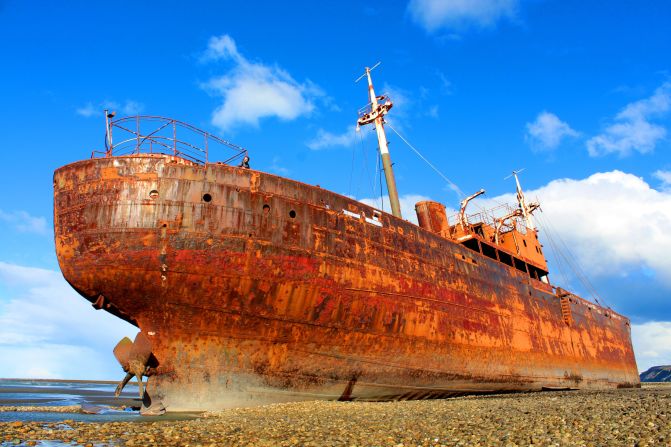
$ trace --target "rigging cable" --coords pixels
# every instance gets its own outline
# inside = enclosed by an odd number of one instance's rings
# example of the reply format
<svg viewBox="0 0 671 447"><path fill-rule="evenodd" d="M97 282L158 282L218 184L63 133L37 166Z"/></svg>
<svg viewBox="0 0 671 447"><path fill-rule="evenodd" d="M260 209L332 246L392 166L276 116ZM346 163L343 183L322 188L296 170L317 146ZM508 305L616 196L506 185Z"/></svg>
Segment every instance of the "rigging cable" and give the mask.
<svg viewBox="0 0 671 447"><path fill-rule="evenodd" d="M572 252L562 239L558 232L554 228L550 222L544 219L545 225L548 233L552 233L556 237L559 242L557 245L558 252L583 286L593 297L597 304L608 306L604 302L602 303L599 295L594 287L589 280Z"/></svg>
<svg viewBox="0 0 671 447"><path fill-rule="evenodd" d="M355 158L356 146L355 144L352 148L352 158L350 176L348 190L348 196L351 195L352 191L352 185L354 174ZM358 137L361 146L363 145L363 141L361 136L359 132L355 129L353 130L355 133L355 141L357 138L357 134L359 134Z"/></svg>
<svg viewBox="0 0 671 447"><path fill-rule="evenodd" d="M382 175L383 169L381 169L381 155L378 150L378 153L376 167L376 175L379 175L380 193L380 204L381 204L380 208L383 212L384 210L384 198L383 190Z"/></svg>
<svg viewBox="0 0 671 447"><path fill-rule="evenodd" d="M559 242L551 242L557 247L553 247L553 251L556 251L561 257L572 271L588 293L590 293L596 303L607 308L611 308L599 294L596 289L582 269L577 258L552 225L550 221L543 218L542 220L542 224L545 228L545 233L553 240L555 235Z"/></svg>
<svg viewBox="0 0 671 447"><path fill-rule="evenodd" d="M440 176L447 182L450 189L456 193L460 202L466 195L460 188L439 170L428 160L411 144L397 131L393 128L389 122L386 122L387 126L404 142L426 163ZM477 208L484 214L488 212L488 210L482 206L476 201L471 203ZM494 200L497 205L502 205L502 204Z"/></svg>
<svg viewBox="0 0 671 447"><path fill-rule="evenodd" d="M365 148L363 142L363 138L361 138L361 150L363 154L364 163L362 165L362 171L365 171L366 176L368 177L368 181L370 185L373 199L376 196L375 180L371 178L368 160ZM357 191L357 197L358 195L358 189Z"/></svg>
<svg viewBox="0 0 671 447"><path fill-rule="evenodd" d="M448 178L430 162L415 148L401 135L387 122L387 126L404 142L425 162L437 173L447 182L450 187L459 197L460 194L459 200L461 197L465 197L465 195L461 189L453 182Z"/></svg>

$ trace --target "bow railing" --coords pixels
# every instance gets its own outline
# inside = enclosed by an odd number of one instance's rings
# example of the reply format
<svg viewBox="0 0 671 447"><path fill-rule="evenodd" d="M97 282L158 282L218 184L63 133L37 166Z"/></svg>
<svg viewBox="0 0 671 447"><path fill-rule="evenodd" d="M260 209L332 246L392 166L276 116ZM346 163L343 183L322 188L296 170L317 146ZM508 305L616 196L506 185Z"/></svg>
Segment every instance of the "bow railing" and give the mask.
<svg viewBox="0 0 671 447"><path fill-rule="evenodd" d="M106 131L104 151L93 151L92 158L99 156L108 157L139 154L143 153L172 155L200 164L204 164L214 161L226 164L243 157L247 154L247 150L210 133L178 120L158 116L138 115L119 118L108 122ZM224 156L219 155L222 148ZM213 160L213 156L217 158L224 158Z"/></svg>

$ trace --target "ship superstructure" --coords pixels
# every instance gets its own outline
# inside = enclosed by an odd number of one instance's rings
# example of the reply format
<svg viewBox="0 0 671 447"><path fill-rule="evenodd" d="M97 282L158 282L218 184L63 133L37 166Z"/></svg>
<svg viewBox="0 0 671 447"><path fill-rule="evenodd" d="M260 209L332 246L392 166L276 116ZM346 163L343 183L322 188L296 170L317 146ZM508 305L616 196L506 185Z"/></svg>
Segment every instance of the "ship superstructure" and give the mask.
<svg viewBox="0 0 671 447"><path fill-rule="evenodd" d="M527 202L516 176L518 204L497 214L466 215L466 207L481 191L463 200L457 216L448 219L443 204L423 201L416 205L419 226L402 220L384 130L384 115L393 107L389 97L375 95L370 70L366 68L370 103L359 119L359 125L375 124L392 206L392 215L322 188L231 164L247 151L178 121L153 117L122 118L108 122L108 144L103 154L59 168L54 174L56 251L64 276L81 295L99 307L137 326L141 331L134 342L124 340L114 350L129 378L148 376L146 405L175 411L211 409L309 399L372 400L439 397L470 393L568 388L633 387L639 384L627 318L550 284L547 265L531 216L539 204ZM211 162L210 153L215 142L234 151L226 162ZM115 144L111 137L113 131L130 135ZM178 131L188 131L192 139L181 137Z"/></svg>

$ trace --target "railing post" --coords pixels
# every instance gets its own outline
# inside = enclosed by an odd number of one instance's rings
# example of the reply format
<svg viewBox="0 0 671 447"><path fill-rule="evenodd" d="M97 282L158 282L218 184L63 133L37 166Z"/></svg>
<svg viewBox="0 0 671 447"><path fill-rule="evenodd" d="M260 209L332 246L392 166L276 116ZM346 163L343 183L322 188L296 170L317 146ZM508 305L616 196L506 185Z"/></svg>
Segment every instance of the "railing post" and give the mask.
<svg viewBox="0 0 671 447"><path fill-rule="evenodd" d="M136 146L136 153L139 154L140 152L140 122L139 115L137 115L136 118L136 135L137 139Z"/></svg>
<svg viewBox="0 0 671 447"><path fill-rule="evenodd" d="M177 156L176 142L176 124L175 120L172 120L173 128L173 155L176 156Z"/></svg>

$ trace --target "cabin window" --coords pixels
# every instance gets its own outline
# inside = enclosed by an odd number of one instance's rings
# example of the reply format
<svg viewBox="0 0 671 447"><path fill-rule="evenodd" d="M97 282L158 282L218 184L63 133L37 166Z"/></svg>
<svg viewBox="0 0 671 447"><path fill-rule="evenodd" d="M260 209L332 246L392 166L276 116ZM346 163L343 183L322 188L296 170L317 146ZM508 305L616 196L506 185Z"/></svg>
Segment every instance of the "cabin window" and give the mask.
<svg viewBox="0 0 671 447"><path fill-rule="evenodd" d="M296 217L296 211L294 210L290 210L289 212L289 216L292 220L293 219Z"/></svg>
<svg viewBox="0 0 671 447"><path fill-rule="evenodd" d="M516 258L512 258L514 259L514 264L515 268L522 272L527 273L526 263Z"/></svg>
<svg viewBox="0 0 671 447"><path fill-rule="evenodd" d="M512 256L504 252L500 251L499 252L499 257L500 261L507 265L512 267L513 265Z"/></svg>
<svg viewBox="0 0 671 447"><path fill-rule="evenodd" d="M157 199L159 195L159 192L156 190L151 190L149 194L149 197L152 199Z"/></svg>
<svg viewBox="0 0 671 447"><path fill-rule="evenodd" d="M493 247L487 244L481 243L482 253L484 255L492 259L497 259L496 254L496 249Z"/></svg>
<svg viewBox="0 0 671 447"><path fill-rule="evenodd" d="M480 248L477 239L470 239L464 242L463 241L463 245L471 250L476 252L480 252Z"/></svg>
<svg viewBox="0 0 671 447"><path fill-rule="evenodd" d="M202 200L206 202L211 202L212 198L212 196L208 193L204 193L202 197Z"/></svg>

